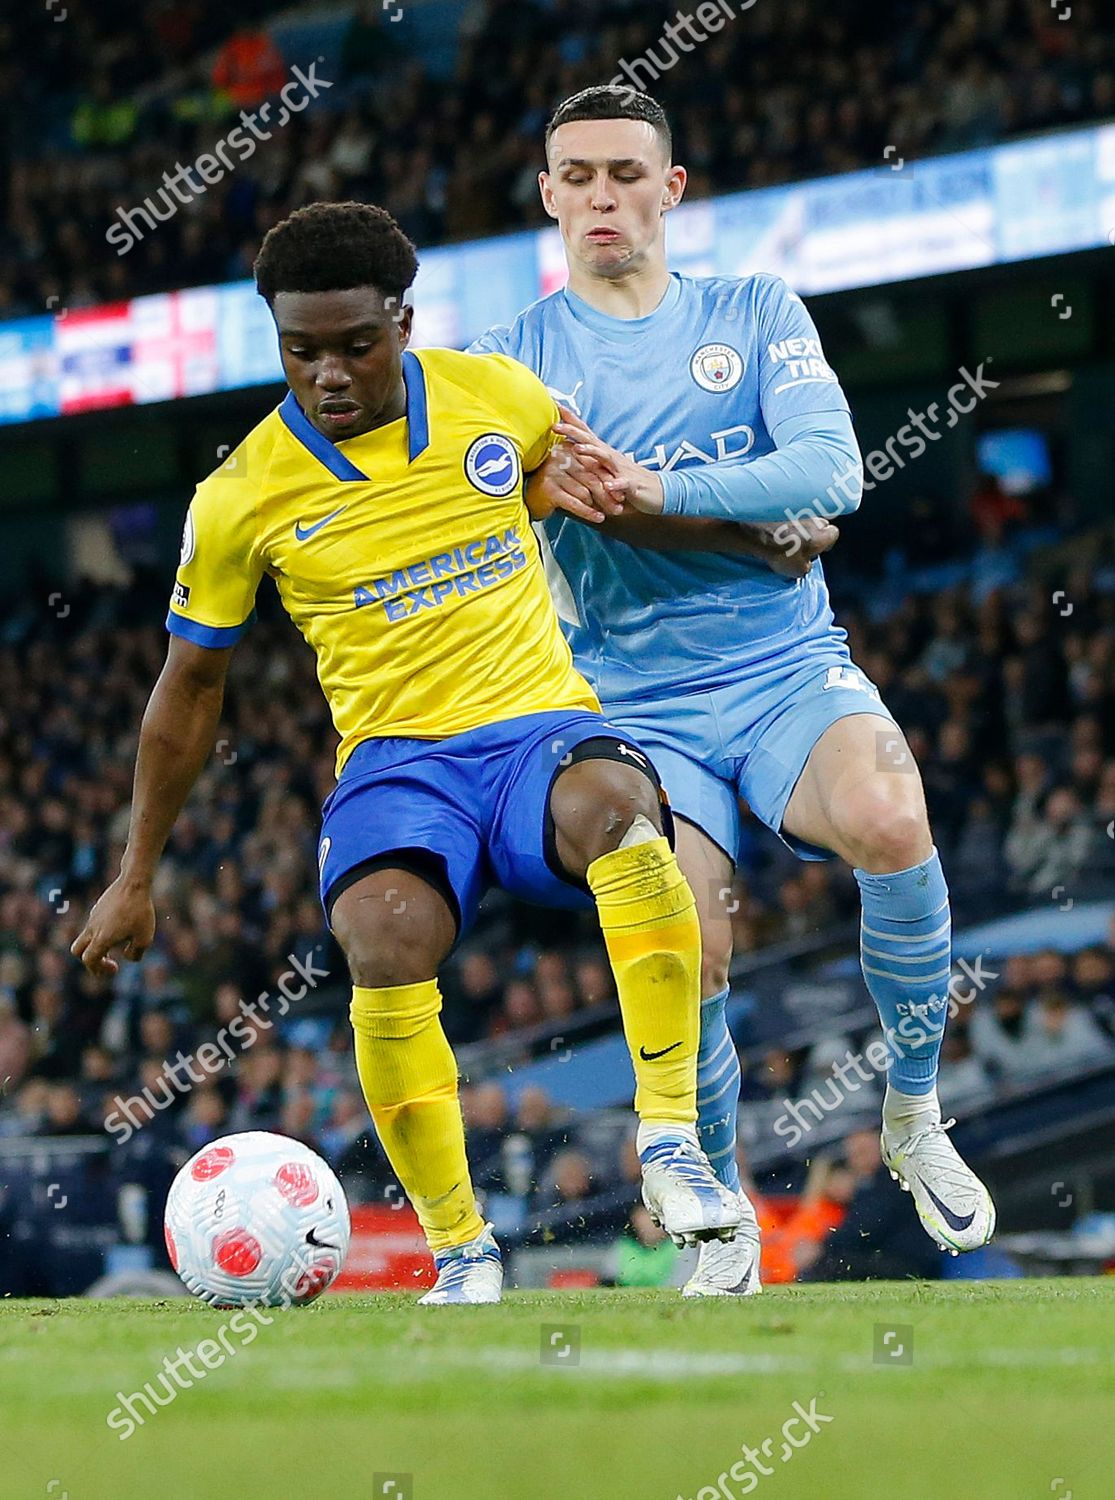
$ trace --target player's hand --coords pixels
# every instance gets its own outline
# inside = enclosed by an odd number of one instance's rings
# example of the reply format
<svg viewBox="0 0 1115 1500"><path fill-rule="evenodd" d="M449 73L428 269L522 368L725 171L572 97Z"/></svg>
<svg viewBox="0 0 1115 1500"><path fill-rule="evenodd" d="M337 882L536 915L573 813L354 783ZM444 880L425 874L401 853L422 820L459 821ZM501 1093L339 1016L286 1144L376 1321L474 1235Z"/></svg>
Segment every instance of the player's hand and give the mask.
<svg viewBox="0 0 1115 1500"><path fill-rule="evenodd" d="M560 509L589 524L599 524L609 516L621 513L624 505L604 488L604 480L612 475L598 461L576 453L570 443L562 441L553 450L542 465L530 475L527 485L526 499L529 512L534 520L543 520L556 509Z"/></svg>
<svg viewBox="0 0 1115 1500"><path fill-rule="evenodd" d="M797 517L793 523L759 524L753 528L762 558L780 576L796 579L804 578L810 571L814 560L832 548L839 538L839 529L831 522L815 517Z"/></svg>
<svg viewBox="0 0 1115 1500"><path fill-rule="evenodd" d="M660 477L657 473L638 464L597 437L587 425L570 411L562 407L563 420L553 428L570 446L574 454L584 461L591 461L607 474L602 483L610 498L645 514L655 515L663 513L664 493Z"/></svg>
<svg viewBox="0 0 1115 1500"><path fill-rule="evenodd" d="M81 960L89 972L99 977L113 975L119 971L119 962L108 955L113 948L122 947L123 957L133 961L141 958L154 939L156 916L149 885L136 883L120 876L104 893L93 907L82 931L71 946L71 953Z"/></svg>

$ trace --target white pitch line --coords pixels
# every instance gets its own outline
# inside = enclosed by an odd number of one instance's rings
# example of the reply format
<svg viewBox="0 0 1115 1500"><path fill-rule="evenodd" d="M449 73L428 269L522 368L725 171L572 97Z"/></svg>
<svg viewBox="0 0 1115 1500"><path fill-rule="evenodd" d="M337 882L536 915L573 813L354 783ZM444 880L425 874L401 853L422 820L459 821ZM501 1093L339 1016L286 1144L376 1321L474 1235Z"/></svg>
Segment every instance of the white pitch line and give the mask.
<svg viewBox="0 0 1115 1500"><path fill-rule="evenodd" d="M492 1371L567 1368L597 1378L639 1378L660 1381L740 1375L819 1373L831 1369L848 1374L874 1375L887 1365L873 1363L869 1353L860 1356L845 1354L831 1361L808 1356L769 1353L741 1354L722 1353L694 1354L664 1350L607 1349L582 1350L578 1364L541 1366L538 1356L523 1350L488 1347L467 1351L422 1351L419 1362L433 1364L483 1365ZM1110 1351L1102 1349L1051 1349L1028 1351L1006 1348L953 1355L916 1353L914 1366L923 1369L973 1368L985 1365L1001 1367L1050 1368L1110 1363Z"/></svg>
<svg viewBox="0 0 1115 1500"><path fill-rule="evenodd" d="M825 1360L803 1353L684 1352L667 1349L582 1348L578 1364L541 1365L539 1352L518 1347L483 1346L476 1349L400 1349L371 1351L351 1367L339 1369L333 1363L316 1357L299 1359L296 1351L277 1365L245 1358L214 1374L235 1390L249 1389L256 1395L265 1390L347 1390L357 1380L380 1373L394 1384L424 1384L451 1370L481 1370L490 1376L537 1373L543 1379L563 1370L574 1376L603 1381L640 1379L665 1384L697 1379L790 1374L823 1378L827 1373L876 1377L889 1368L872 1360L870 1350ZM1040 1349L988 1348L977 1353L916 1350L912 1370L977 1370L982 1367L1052 1370L1112 1364L1108 1348L1060 1348ZM85 1369L59 1370L52 1377L52 1397L79 1396L114 1391L122 1378L127 1391L134 1391L158 1374L161 1359L153 1355L150 1369L123 1376Z"/></svg>

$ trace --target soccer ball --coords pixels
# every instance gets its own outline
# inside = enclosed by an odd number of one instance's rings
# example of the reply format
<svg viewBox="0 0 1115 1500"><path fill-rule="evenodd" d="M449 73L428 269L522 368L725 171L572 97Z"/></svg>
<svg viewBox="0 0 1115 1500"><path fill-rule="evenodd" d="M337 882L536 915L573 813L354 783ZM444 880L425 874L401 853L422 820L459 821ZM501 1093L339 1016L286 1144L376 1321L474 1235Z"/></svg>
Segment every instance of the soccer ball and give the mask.
<svg viewBox="0 0 1115 1500"><path fill-rule="evenodd" d="M321 1158L300 1142L277 1134L253 1131L225 1136L202 1149L181 1168L168 1194L163 1227L170 1261L189 1291L215 1307L302 1305L315 1299L333 1282L344 1262L350 1239L350 1217L345 1193L333 1172Z"/></svg>

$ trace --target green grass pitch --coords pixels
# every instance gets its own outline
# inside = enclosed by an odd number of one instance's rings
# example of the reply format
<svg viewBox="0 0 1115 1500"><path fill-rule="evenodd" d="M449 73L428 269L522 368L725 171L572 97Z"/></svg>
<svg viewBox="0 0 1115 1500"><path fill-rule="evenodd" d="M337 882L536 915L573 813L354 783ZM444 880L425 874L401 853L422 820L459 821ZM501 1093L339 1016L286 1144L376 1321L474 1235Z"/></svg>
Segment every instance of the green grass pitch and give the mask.
<svg viewBox="0 0 1115 1500"><path fill-rule="evenodd" d="M1099 1500L1115 1497L1115 1279L778 1288L748 1301L683 1302L674 1292L513 1293L499 1308L419 1309L410 1296L338 1297L278 1315L251 1340L230 1333L205 1356L215 1366L125 1439L105 1423L120 1397L140 1390L180 1348L191 1352L231 1317L195 1302L0 1302L0 1494L11 1500L380 1500L730 1500L744 1494L830 1500ZM797 1449L782 1439L795 1405L814 1414L816 1431ZM742 1457L744 1443L757 1455L765 1474Z"/></svg>

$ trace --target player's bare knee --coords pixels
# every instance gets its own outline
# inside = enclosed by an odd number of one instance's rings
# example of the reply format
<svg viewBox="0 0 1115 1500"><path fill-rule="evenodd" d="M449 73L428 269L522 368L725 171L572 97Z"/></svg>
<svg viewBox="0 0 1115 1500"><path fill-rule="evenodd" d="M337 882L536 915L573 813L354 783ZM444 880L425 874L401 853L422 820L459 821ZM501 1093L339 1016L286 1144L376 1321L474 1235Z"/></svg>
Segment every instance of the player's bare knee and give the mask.
<svg viewBox="0 0 1115 1500"><path fill-rule="evenodd" d="M576 763L561 774L554 785L550 803L560 858L569 871L581 877L595 859L620 847L640 818L649 826L648 833L655 837L662 832L661 811L656 788L641 771L611 760L587 760Z"/></svg>
<svg viewBox="0 0 1115 1500"><path fill-rule="evenodd" d="M343 892L332 909L333 930L348 963L354 985L375 988L422 982L433 977L455 941L455 922L442 895L418 878L397 871L380 871Z"/></svg>
<svg viewBox="0 0 1115 1500"><path fill-rule="evenodd" d="M932 850L932 838L919 786L916 795L897 796L886 790L873 788L856 796L848 808L855 831L853 838L857 865L871 872L886 873L910 868L928 858Z"/></svg>

